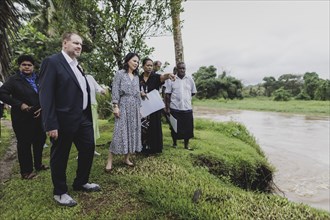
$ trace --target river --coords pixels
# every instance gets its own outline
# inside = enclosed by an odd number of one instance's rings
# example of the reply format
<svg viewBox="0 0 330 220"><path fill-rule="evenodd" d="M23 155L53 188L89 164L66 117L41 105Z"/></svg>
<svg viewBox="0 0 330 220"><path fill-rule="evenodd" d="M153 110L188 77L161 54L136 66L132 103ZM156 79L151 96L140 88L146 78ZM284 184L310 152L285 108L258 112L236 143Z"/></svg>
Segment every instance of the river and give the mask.
<svg viewBox="0 0 330 220"><path fill-rule="evenodd" d="M194 116L197 118L205 118L223 122L226 121L236 121L244 124L257 141L260 146L265 153L269 161L276 169L274 177L274 182L283 193L277 192L291 201L307 204L313 207L325 210L330 211L330 204L329 199L330 195L329 146L330 117L324 116L308 116L283 113L236 110L222 110L204 107L194 107Z"/></svg>

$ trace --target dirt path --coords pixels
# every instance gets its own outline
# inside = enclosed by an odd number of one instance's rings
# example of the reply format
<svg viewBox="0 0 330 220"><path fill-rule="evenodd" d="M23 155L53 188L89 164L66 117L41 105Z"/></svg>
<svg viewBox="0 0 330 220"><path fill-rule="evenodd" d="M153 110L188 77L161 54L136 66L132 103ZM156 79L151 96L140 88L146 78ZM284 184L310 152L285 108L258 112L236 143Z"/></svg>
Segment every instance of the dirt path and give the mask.
<svg viewBox="0 0 330 220"><path fill-rule="evenodd" d="M16 140L15 136L13 136L10 142L10 146L8 148L6 152L2 158L0 158L0 183L2 183L8 180L10 177L12 173L12 169L15 163L17 158L16 155ZM12 129L11 124L12 123L8 120L5 120L1 119L1 124L10 129Z"/></svg>

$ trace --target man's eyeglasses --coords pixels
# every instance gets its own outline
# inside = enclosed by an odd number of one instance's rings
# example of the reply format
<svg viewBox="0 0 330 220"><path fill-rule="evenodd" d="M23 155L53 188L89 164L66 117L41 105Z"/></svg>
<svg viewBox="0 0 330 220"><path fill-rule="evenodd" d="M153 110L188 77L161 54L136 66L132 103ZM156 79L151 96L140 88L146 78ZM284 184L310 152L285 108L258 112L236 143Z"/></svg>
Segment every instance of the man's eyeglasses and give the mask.
<svg viewBox="0 0 330 220"><path fill-rule="evenodd" d="M30 64L23 64L25 63L21 64L21 66L29 66L30 67L34 65Z"/></svg>

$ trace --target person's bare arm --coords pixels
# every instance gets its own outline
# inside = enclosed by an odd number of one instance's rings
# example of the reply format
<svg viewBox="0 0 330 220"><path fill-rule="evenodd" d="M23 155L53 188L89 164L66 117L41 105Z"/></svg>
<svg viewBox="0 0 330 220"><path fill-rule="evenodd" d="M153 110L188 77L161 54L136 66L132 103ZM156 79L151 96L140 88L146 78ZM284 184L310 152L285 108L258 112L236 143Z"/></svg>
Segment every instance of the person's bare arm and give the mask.
<svg viewBox="0 0 330 220"><path fill-rule="evenodd" d="M173 82L175 79L175 75L172 73L165 73L161 75L160 76L160 81L163 82L168 79L171 79Z"/></svg>

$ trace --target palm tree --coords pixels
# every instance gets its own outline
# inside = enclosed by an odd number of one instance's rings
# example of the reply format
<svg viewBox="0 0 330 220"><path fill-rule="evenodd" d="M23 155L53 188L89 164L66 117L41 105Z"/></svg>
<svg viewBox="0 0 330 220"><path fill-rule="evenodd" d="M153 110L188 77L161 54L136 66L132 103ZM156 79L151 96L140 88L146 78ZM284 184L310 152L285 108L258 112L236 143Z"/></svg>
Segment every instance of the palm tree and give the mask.
<svg viewBox="0 0 330 220"><path fill-rule="evenodd" d="M8 75L9 77L9 70L10 72L9 66L11 55L11 48L9 42L9 38L15 36L20 25L20 19L27 15L27 10L19 10L19 8L22 9L34 8L35 4L35 1L29 0L0 0L0 43L1 41L0 48L0 78L3 82Z"/></svg>
<svg viewBox="0 0 330 220"><path fill-rule="evenodd" d="M35 21L44 19L40 22L46 27L47 34L51 37L54 33L53 28L49 25L54 17L55 8L54 7L55 4L59 5L59 8L65 8L65 11L70 13L80 4L76 1L56 0L0 0L0 66L0 80L4 81L3 80L8 77L10 73L11 49L9 39L16 39L19 27L22 25L22 21L26 20L33 15Z"/></svg>
<svg viewBox="0 0 330 220"><path fill-rule="evenodd" d="M175 52L175 57L176 63L180 62L184 62L184 55L182 39L181 28L180 14L181 10L181 4L182 0L170 0L171 12L172 19L173 33L174 42Z"/></svg>
<svg viewBox="0 0 330 220"><path fill-rule="evenodd" d="M0 72L1 80L4 81L4 79L8 74L9 70L10 56L10 51L9 38L8 40L9 35L13 35L17 29L19 25L19 13L14 5L14 2L10 0L0 0L1 4L0 5L0 43L1 41L0 48Z"/></svg>

